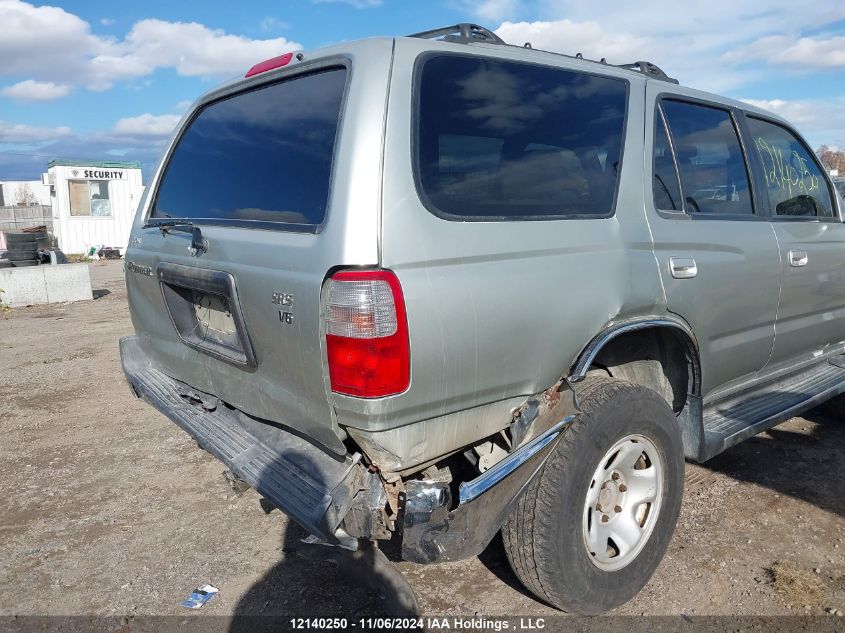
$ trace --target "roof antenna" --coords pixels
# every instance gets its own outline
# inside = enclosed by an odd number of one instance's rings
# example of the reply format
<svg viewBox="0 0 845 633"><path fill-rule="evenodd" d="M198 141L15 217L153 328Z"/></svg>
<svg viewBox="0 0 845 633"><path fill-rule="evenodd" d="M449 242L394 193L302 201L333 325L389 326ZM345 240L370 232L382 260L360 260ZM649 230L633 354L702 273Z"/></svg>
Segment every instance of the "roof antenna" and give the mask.
<svg viewBox="0 0 845 633"><path fill-rule="evenodd" d="M532 46L530 42L525 42L524 47L524 48L528 49L532 49Z"/></svg>
<svg viewBox="0 0 845 633"><path fill-rule="evenodd" d="M576 53L576 58L579 59L583 59L583 54L581 52L577 52L579 53Z"/></svg>

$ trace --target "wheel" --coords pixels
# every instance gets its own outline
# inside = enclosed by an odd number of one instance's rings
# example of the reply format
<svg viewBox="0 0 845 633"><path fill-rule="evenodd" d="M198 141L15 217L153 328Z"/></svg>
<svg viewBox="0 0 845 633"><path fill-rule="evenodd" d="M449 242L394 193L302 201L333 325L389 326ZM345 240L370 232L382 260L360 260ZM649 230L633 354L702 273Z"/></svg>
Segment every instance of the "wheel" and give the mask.
<svg viewBox="0 0 845 633"><path fill-rule="evenodd" d="M577 390L581 411L501 528L508 560L523 584L539 598L563 610L586 615L602 613L629 600L645 585L662 559L674 531L683 496L684 454L679 423L664 399L650 389L626 381L598 376L587 378Z"/></svg>

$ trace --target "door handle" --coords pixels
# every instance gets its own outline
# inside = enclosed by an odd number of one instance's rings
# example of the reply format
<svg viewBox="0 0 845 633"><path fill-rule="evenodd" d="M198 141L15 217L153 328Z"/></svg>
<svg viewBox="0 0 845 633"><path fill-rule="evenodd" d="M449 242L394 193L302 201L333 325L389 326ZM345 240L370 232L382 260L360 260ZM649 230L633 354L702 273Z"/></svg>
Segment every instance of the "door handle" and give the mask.
<svg viewBox="0 0 845 633"><path fill-rule="evenodd" d="M694 278L697 274L698 271L696 262L693 258L683 257L670 257L669 261L672 277L678 279L685 279Z"/></svg>
<svg viewBox="0 0 845 633"><path fill-rule="evenodd" d="M806 251L802 250L789 250L789 260L790 266L795 267L802 267L807 265L808 261L808 255Z"/></svg>

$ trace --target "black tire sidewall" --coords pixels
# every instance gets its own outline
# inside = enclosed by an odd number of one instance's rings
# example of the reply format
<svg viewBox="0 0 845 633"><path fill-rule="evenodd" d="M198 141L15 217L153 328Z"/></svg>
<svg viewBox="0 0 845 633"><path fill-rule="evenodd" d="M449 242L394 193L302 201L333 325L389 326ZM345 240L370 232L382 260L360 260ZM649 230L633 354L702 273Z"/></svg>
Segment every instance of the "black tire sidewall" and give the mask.
<svg viewBox="0 0 845 633"><path fill-rule="evenodd" d="M678 421L658 394L646 388L633 386L630 390L615 395L596 409L583 415L577 423L585 425L585 431L572 442L559 444L553 457L564 461L566 472L552 505L560 511L553 547L557 559L556 566L561 571L558 590L563 602L574 604L578 612L586 614L600 613L625 602L637 594L658 566L672 537L683 498L684 453ZM663 494L657 521L646 544L634 560L617 571L603 571L593 564L583 541L583 514L586 493L599 462L615 443L631 434L642 435L651 441L659 452L664 468ZM550 472L545 468L543 476Z"/></svg>
<svg viewBox="0 0 845 633"><path fill-rule="evenodd" d="M11 249L6 252L6 258L12 261L19 260L27 260L37 258L38 253L37 249Z"/></svg>

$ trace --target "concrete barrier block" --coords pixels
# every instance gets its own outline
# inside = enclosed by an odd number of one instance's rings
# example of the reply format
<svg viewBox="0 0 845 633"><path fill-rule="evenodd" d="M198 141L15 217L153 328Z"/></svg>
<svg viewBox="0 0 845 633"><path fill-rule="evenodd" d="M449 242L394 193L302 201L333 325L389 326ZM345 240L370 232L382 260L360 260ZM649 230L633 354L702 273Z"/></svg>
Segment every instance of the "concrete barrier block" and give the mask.
<svg viewBox="0 0 845 633"><path fill-rule="evenodd" d="M40 266L43 270L48 301L52 303L85 300L93 300L93 295L88 264L80 263L81 264L51 265Z"/></svg>
<svg viewBox="0 0 845 633"><path fill-rule="evenodd" d="M18 307L35 304L47 303L48 301L44 277L41 267L29 267L25 268L14 268L0 269L0 301L5 305L12 307Z"/></svg>
<svg viewBox="0 0 845 633"><path fill-rule="evenodd" d="M0 303L10 307L20 307L30 305L93 299L88 264L69 264L56 266L44 265L32 267L0 269Z"/></svg>

